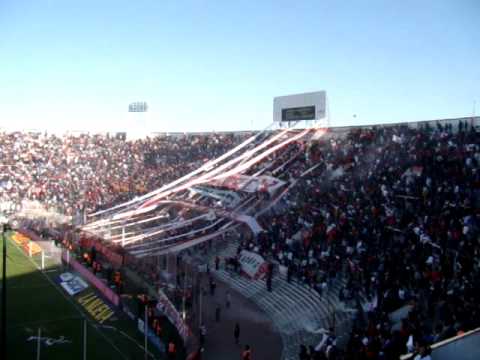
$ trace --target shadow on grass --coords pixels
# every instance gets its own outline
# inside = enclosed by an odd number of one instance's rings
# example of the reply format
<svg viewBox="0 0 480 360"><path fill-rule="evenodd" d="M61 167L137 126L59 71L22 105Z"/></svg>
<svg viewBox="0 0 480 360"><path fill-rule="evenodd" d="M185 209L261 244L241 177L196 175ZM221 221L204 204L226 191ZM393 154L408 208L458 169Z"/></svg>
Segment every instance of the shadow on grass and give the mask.
<svg viewBox="0 0 480 360"><path fill-rule="evenodd" d="M42 274L22 251L10 241L8 241L7 255L7 359L35 359L38 345L38 331L41 330L40 351L40 359L83 359L85 332L87 359L144 359L144 336L136 329L136 322L125 316L123 312L109 304L116 314L102 324L95 321L86 313L77 300L78 296L94 290L90 287L76 296L70 296L56 283L56 279L64 270L62 266L50 265ZM166 358L150 343L148 349L152 352L149 358L161 359ZM173 336L174 330L166 327L164 336ZM186 355L179 353L178 359L183 359ZM0 269L2 261L0 255ZM86 320L86 333L84 328Z"/></svg>

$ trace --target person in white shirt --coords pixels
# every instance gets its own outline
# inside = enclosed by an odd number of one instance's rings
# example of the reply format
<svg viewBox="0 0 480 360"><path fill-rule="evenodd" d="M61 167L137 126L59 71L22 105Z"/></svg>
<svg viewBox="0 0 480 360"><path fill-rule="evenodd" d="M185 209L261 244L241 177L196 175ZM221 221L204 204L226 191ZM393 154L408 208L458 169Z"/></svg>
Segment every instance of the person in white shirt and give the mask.
<svg viewBox="0 0 480 360"><path fill-rule="evenodd" d="M414 358L412 359L417 360L432 360L431 353L432 352L430 346L424 343L420 343L416 345L418 349Z"/></svg>

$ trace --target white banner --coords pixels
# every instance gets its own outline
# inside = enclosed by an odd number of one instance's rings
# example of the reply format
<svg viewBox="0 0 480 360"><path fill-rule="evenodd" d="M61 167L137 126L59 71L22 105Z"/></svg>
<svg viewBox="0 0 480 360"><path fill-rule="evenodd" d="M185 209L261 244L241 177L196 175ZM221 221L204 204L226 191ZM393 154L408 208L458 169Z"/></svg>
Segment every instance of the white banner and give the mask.
<svg viewBox="0 0 480 360"><path fill-rule="evenodd" d="M168 298L163 292L164 291L158 290L158 297L157 310L165 314L165 315L176 328L179 334L186 343L189 334L189 330L187 326L179 313L171 302Z"/></svg>
<svg viewBox="0 0 480 360"><path fill-rule="evenodd" d="M276 178L269 176L264 175L255 177L243 175L233 175L225 178L213 179L208 182L209 184L234 190L247 192L251 193L258 192L268 192L272 195L277 189L285 184L285 182Z"/></svg>
<svg viewBox="0 0 480 360"><path fill-rule="evenodd" d="M266 275L267 267L267 263L262 256L256 253L245 250L241 250L239 261L241 266L242 271L248 275L252 279L263 279Z"/></svg>
<svg viewBox="0 0 480 360"><path fill-rule="evenodd" d="M79 293L88 287L88 285L84 280L77 276L75 276L68 272L60 274L60 280L61 280L60 284L65 290L68 294L72 296L77 294Z"/></svg>
<svg viewBox="0 0 480 360"><path fill-rule="evenodd" d="M422 175L423 171L423 167L421 166L412 166L403 173L402 177L406 177L406 176L410 177L417 176L415 177L419 177Z"/></svg>
<svg viewBox="0 0 480 360"><path fill-rule="evenodd" d="M251 216L245 215L240 215L232 214L234 219L238 221L242 222L248 225L252 231L256 234L258 234L264 230L259 224L255 218Z"/></svg>

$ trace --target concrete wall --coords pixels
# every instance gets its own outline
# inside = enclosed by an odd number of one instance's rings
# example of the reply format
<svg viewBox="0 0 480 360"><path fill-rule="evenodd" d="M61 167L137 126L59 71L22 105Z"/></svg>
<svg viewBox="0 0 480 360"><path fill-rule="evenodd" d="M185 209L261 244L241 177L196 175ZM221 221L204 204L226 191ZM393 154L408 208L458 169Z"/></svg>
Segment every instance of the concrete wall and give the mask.
<svg viewBox="0 0 480 360"><path fill-rule="evenodd" d="M448 360L452 359L459 360L476 360L480 359L480 330L478 332L449 343L443 346L440 346L434 349L432 355L433 360Z"/></svg>
<svg viewBox="0 0 480 360"><path fill-rule="evenodd" d="M390 123L384 124L362 125L356 126L334 127L329 128L330 132L339 134L343 133L347 133L353 130L362 129L385 128L397 126L402 125L406 125L412 128L420 128L424 126L428 123L431 127L435 128L437 123L443 126L447 124L451 124L453 128L453 131L457 131L459 122L461 121L469 125L473 124L476 128L480 126L480 117L478 116L476 117L467 117L447 119L428 120L416 122Z"/></svg>
<svg viewBox="0 0 480 360"><path fill-rule="evenodd" d="M416 122L389 123L385 124L374 124L354 126L333 127L329 127L329 132L333 134L341 135L357 129L368 129L384 127L387 128L402 125L406 125L413 128L417 128L425 126L428 122L432 127L436 127L437 122L443 126L446 124L452 124L453 131L457 131L459 122L461 121L469 125L473 123L476 128L480 127L480 116L476 117L467 117L447 119L428 120ZM164 137L168 136L177 137L188 135L207 135L212 132L193 132L189 133L181 132L156 132L151 134L151 136L160 136ZM229 131L221 132L214 132L217 134L232 134L234 135L253 134L260 131L243 131L235 132ZM271 129L266 131L272 131Z"/></svg>

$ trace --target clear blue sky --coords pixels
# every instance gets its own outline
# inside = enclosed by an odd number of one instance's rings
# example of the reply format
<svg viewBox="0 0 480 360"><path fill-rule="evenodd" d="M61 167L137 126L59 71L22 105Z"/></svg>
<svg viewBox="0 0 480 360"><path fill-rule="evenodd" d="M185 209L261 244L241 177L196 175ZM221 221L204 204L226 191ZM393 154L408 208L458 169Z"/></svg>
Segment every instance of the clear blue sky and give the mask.
<svg viewBox="0 0 480 360"><path fill-rule="evenodd" d="M362 0L268 1L94 0L0 0L0 127L108 130L119 130L147 123L150 130L165 131L234 130L266 127L272 120L272 100L274 96L317 90L327 90L333 125L430 119L472 115L475 100L480 114L480 0ZM151 111L145 115L127 114L128 103L137 100L148 101Z"/></svg>

